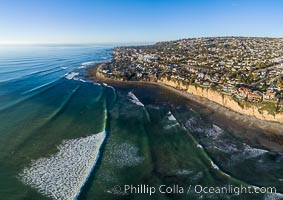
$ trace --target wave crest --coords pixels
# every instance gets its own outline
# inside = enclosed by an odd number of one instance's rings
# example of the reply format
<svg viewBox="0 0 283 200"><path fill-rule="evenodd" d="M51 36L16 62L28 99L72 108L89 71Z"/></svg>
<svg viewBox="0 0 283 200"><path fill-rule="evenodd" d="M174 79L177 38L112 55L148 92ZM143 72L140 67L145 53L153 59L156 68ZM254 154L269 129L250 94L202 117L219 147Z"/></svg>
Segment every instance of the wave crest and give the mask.
<svg viewBox="0 0 283 200"><path fill-rule="evenodd" d="M41 158L32 162L31 166L24 169L19 175L21 181L26 184L38 190L43 195L56 199L68 200L76 198L89 176L99 156L99 150L106 136L105 132L96 134L86 137L64 141L58 148L58 152L54 155L48 158Z"/></svg>

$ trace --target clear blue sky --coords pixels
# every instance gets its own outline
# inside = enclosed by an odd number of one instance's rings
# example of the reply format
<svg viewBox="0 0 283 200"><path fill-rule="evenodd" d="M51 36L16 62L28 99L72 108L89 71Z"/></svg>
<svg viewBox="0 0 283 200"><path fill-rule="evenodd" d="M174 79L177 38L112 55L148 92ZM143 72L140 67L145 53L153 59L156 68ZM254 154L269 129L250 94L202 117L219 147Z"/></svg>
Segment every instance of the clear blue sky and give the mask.
<svg viewBox="0 0 283 200"><path fill-rule="evenodd" d="M177 39L182 38L210 36L256 36L283 37L283 0L0 0L0 43L87 43L138 42L151 42Z"/></svg>

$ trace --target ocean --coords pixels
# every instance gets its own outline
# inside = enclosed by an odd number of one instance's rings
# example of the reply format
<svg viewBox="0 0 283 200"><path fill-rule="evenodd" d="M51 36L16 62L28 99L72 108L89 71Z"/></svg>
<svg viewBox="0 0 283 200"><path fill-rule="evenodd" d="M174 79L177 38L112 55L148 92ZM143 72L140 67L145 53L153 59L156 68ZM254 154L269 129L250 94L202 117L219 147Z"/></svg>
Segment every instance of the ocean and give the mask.
<svg viewBox="0 0 283 200"><path fill-rule="evenodd" d="M86 69L97 63L111 60L112 45L35 45L31 46L0 46L0 199L7 200L72 199L84 200L103 199L256 199L282 199L283 187L283 154L269 151L257 146L253 146L220 124L213 123L202 111L202 107L195 103L185 100L158 86L119 86L96 83L88 79ZM276 188L276 194L262 193L237 192L240 187L262 188L271 187ZM228 189L217 192L217 188Z"/></svg>

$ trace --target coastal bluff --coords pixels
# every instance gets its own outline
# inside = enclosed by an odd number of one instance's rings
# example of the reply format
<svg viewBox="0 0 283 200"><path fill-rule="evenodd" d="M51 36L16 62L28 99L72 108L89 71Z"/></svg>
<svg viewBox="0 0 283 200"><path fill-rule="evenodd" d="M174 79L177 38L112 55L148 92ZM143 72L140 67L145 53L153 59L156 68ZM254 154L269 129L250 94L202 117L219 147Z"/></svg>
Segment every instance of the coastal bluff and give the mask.
<svg viewBox="0 0 283 200"><path fill-rule="evenodd" d="M189 84L185 84L181 81L175 80L169 80L165 77L162 77L156 81L158 82L143 82L145 83L149 83L161 85L176 89L176 90L185 92L187 94L199 97L204 98L217 104L233 111L237 113L256 118L260 120L274 122L278 122L283 124L283 114L279 113L274 114L269 112L265 110L260 110L261 107L256 105L242 106L236 101L235 101L231 95L225 94L207 87L203 87L195 85ZM106 77L105 74L100 71L100 65L97 69L95 66L95 73L96 78L109 80L121 82L135 82L133 81L125 81ZM195 101L199 101L199 99L195 99ZM140 81L135 81L138 82Z"/></svg>
<svg viewBox="0 0 283 200"><path fill-rule="evenodd" d="M240 106L238 102L234 100L232 96L227 94L222 93L218 91L207 88L194 85L187 84L183 84L182 81L172 80L167 80L169 79L162 77L164 78L159 79L157 83L163 84L188 93L194 95L205 98L227 108L244 115L252 116L258 119L268 121L283 123L283 114L277 113L279 114L272 114L265 110L260 110L260 107L255 105L244 106Z"/></svg>

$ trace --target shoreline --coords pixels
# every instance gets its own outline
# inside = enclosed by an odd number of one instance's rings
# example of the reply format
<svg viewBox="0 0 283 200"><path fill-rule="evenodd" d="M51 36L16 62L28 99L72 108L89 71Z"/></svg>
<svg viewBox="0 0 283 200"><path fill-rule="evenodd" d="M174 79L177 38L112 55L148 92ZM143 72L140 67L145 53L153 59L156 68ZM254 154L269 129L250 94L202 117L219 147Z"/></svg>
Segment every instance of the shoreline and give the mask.
<svg viewBox="0 0 283 200"><path fill-rule="evenodd" d="M157 82L135 81L128 81L116 80L109 78L105 77L97 71L101 64L97 64L87 69L88 73L88 78L96 82L101 83L105 83L116 86L141 86L145 87L156 86L172 93L178 96L194 103L201 107L203 111L211 120L219 125L225 126L225 124L231 124L232 128L229 126L226 127L228 129L232 129L238 135L244 139L249 140L257 140L256 144L258 144L263 147L271 151L279 152L283 152L283 124L279 122L268 121L259 119L253 116L242 114L231 109L225 107L219 104L204 97L199 96L187 93L187 92L178 90L172 87ZM249 134L241 133L242 128L241 126L247 126Z"/></svg>

